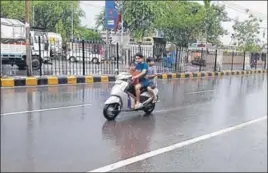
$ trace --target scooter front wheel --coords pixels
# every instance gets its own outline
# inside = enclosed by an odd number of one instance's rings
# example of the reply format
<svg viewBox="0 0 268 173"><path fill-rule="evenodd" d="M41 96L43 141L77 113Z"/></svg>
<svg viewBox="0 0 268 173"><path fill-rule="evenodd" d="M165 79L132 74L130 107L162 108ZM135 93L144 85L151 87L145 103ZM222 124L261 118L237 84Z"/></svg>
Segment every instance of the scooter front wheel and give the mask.
<svg viewBox="0 0 268 173"><path fill-rule="evenodd" d="M117 103L113 103L115 104L108 104L104 106L103 110L103 114L105 118L109 121L111 121L115 119L118 115L120 113L121 109L120 105Z"/></svg>

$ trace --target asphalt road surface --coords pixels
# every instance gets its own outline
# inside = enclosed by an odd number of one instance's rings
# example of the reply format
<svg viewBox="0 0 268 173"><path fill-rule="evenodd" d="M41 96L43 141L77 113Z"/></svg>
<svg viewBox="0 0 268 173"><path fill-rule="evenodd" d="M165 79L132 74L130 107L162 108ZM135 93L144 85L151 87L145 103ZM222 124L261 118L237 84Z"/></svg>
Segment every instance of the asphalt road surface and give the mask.
<svg viewBox="0 0 268 173"><path fill-rule="evenodd" d="M113 122L107 122L102 115L103 104L113 84L100 84L69 86L30 88L2 89L1 144L1 171L8 172L30 171L28 172L49 171L81 172L88 171L124 171L129 172L136 171L219 171L223 172L228 171L260 171L267 172L267 75L260 74L245 76L233 76L217 78L186 80L159 80L160 100L152 116L143 116L142 112L123 113Z"/></svg>

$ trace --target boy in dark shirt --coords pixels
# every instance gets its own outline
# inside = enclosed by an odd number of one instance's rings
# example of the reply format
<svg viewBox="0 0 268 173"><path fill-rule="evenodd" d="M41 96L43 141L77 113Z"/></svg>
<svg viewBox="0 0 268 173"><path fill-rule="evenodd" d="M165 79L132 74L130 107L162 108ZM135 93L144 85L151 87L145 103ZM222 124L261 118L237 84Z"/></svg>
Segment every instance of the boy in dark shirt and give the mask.
<svg viewBox="0 0 268 173"><path fill-rule="evenodd" d="M136 60L137 64L136 65L136 70L140 73L137 75L132 77L133 81L134 80L138 78L139 80L139 84L135 85L136 98L137 102L136 101L135 109L141 108L143 105L144 104L140 103L140 89L143 87L148 87L149 85L149 81L145 77L148 71L148 65L144 62L144 58L142 54L138 53L136 55Z"/></svg>

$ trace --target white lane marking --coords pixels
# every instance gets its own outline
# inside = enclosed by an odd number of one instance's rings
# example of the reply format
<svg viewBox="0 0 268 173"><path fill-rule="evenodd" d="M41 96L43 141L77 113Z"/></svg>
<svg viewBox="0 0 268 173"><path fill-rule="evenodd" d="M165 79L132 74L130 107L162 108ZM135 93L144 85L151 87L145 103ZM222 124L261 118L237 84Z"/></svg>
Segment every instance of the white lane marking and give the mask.
<svg viewBox="0 0 268 173"><path fill-rule="evenodd" d="M81 105L76 105L63 107L59 107L43 109L35 110L24 111L14 112L0 114L3 116L8 115L22 114L29 113L39 112L50 111L62 109L66 109L80 107L86 106L90 106L93 104L79 104ZM155 111L154 112L154 113L158 113L172 111L181 109L194 106L208 104L211 102L205 102L207 103L195 104L194 104L186 106L172 108L166 109Z"/></svg>
<svg viewBox="0 0 268 173"><path fill-rule="evenodd" d="M190 92L186 93L187 95L190 94L205 93L210 92L216 91L214 90L206 90L202 91Z"/></svg>
<svg viewBox="0 0 268 173"><path fill-rule="evenodd" d="M268 119L267 118L267 116L263 116L263 117L253 120L240 124L227 128L208 134L201 136L182 142L178 143L162 148L152 151L136 156L130 158L125 160L122 160L118 162L99 168L91 171L86 171L89 172L107 172L126 166L131 164L137 162L153 157L158 155L163 154L182 147L208 139L222 134L236 130L260 121Z"/></svg>
<svg viewBox="0 0 268 173"><path fill-rule="evenodd" d="M20 114L31 113L39 112L50 111L63 109L67 109L81 107L86 106L90 106L93 104L82 104L78 105L69 106L61 107L49 108L45 109L33 110L24 111L14 112L0 114L3 116L10 115Z"/></svg>

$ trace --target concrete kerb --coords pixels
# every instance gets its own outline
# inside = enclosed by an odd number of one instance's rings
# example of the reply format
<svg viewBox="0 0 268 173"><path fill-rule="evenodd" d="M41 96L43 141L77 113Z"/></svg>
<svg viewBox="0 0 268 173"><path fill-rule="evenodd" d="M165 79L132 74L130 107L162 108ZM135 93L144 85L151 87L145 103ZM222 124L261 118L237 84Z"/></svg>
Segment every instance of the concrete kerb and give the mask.
<svg viewBox="0 0 268 173"><path fill-rule="evenodd" d="M1 78L1 87L6 87L11 88L9 87L31 86L43 86L68 85L82 84L99 83L106 83L115 81L115 76L112 76L107 75L103 76L52 76L30 77L11 77ZM267 74L268 70L248 70L244 71L233 71L211 72L200 72L172 73L168 73L158 74L157 77L159 79L190 79L199 78L216 77L225 76L238 75L259 74L263 73Z"/></svg>

